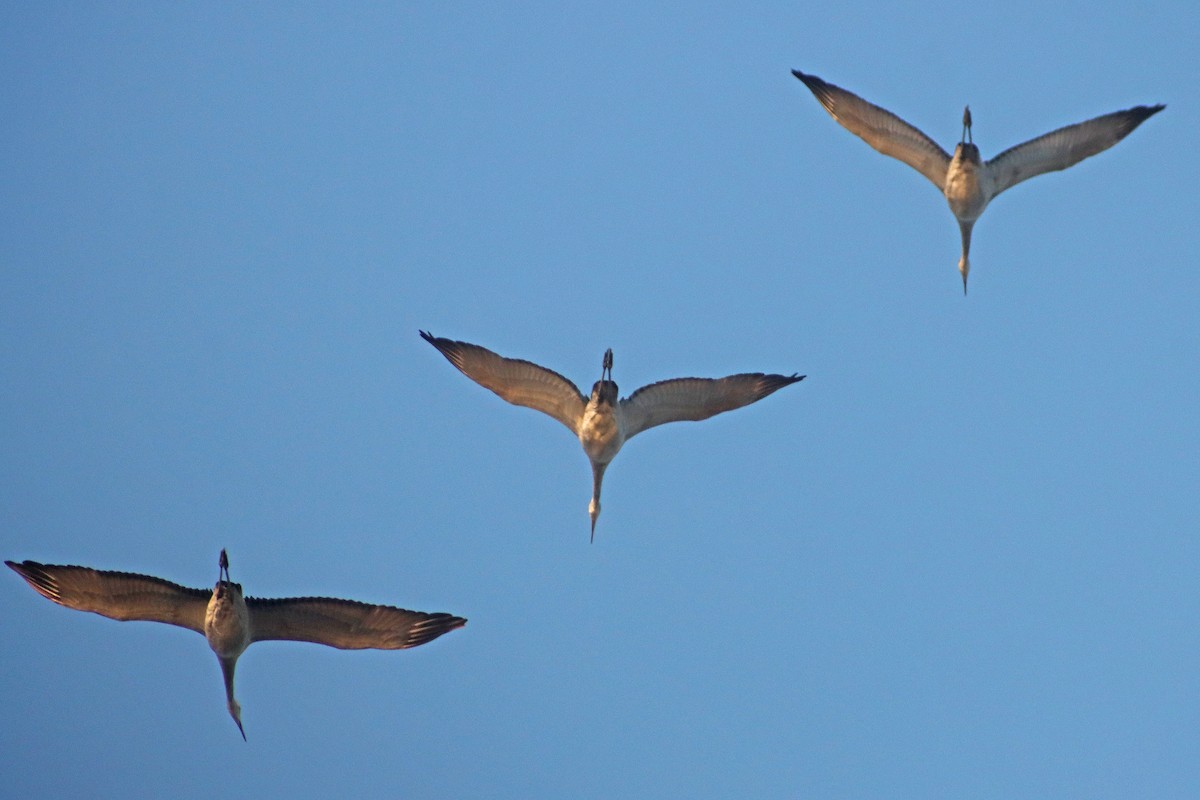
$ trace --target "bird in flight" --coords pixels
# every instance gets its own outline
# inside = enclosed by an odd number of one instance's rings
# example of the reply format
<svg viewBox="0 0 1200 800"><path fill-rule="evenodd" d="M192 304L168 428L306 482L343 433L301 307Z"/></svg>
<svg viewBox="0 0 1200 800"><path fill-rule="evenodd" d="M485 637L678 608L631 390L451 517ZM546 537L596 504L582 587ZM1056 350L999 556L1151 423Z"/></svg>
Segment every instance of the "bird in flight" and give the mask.
<svg viewBox="0 0 1200 800"><path fill-rule="evenodd" d="M969 106L964 109L962 135L952 157L925 134L896 115L816 76L793 70L793 74L806 85L831 116L844 127L880 152L906 163L930 180L945 197L959 224L962 242L962 255L958 265L966 295L972 228L990 201L1004 191L1031 177L1067 168L1116 144L1147 119L1163 109L1164 105L1138 106L1058 129L1006 150L984 163L971 136L972 121Z"/></svg>
<svg viewBox="0 0 1200 800"><path fill-rule="evenodd" d="M241 585L230 581L226 551L220 551L219 576L213 591L184 587L157 577L76 566L48 565L27 560L21 563L4 561L44 597L66 607L123 621L140 620L168 623L202 633L219 660L224 678L228 709L245 740L238 702L234 698L233 680L237 658L254 642L270 640L308 641L342 649L404 649L424 644L466 624L466 619L444 613L426 613L347 600L311 597L272 599L244 597Z"/></svg>
<svg viewBox="0 0 1200 800"><path fill-rule="evenodd" d="M592 541L600 508L601 483L607 467L627 440L652 427L675 421L697 421L756 402L783 387L799 381L807 376L754 373L738 374L718 379L686 378L666 380L647 385L618 401L618 385L612 381L613 354L611 348L604 353L601 378L593 386L590 397L584 396L576 386L560 374L528 361L503 357L478 345L437 337L420 330L420 336L434 347L465 375L508 402L538 410L563 423L580 441L593 469L593 493L589 508Z"/></svg>

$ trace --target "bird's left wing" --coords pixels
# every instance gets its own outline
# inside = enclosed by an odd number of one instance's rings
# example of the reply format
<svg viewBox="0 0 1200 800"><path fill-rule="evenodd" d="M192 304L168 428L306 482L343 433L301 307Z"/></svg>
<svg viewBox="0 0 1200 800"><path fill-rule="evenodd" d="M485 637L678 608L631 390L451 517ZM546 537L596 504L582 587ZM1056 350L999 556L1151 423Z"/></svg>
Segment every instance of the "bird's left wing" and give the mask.
<svg viewBox="0 0 1200 800"><path fill-rule="evenodd" d="M427 613L333 598L297 598L267 599L250 597L246 600L249 611L252 641L277 640L307 641L342 649L403 649L421 645L466 624L466 619L445 613Z"/></svg>
<svg viewBox="0 0 1200 800"><path fill-rule="evenodd" d="M804 83L832 117L844 127L878 151L906 163L930 180L940 192L944 192L947 174L951 158L942 147L917 128L886 109L881 108L842 88L826 82L818 77L793 70L793 75Z"/></svg>
<svg viewBox="0 0 1200 800"><path fill-rule="evenodd" d="M503 357L481 346L434 336L424 331L420 331L421 337L438 349L447 360L474 381L495 393L510 403L536 409L558 420L574 433L578 435L578 425L587 401L575 384L556 372L528 361Z"/></svg>
<svg viewBox="0 0 1200 800"><path fill-rule="evenodd" d="M666 380L642 387L620 402L622 413L626 426L625 435L626 439L655 426L674 421L697 421L756 402L783 387L802 380L805 376L797 375L787 376L775 374L747 373L718 379L686 378Z"/></svg>
<svg viewBox="0 0 1200 800"><path fill-rule="evenodd" d="M1110 148L1130 133L1144 121L1166 107L1160 104L1153 106L1139 106L1061 128L1006 150L986 163L995 185L993 197L1027 179L1048 172L1066 169L1084 159Z"/></svg>
<svg viewBox="0 0 1200 800"><path fill-rule="evenodd" d="M208 590L192 589L152 576L114 571L103 571L79 566L49 565L27 560L21 563L9 561L4 562L27 581L29 585L49 600L72 609L91 612L122 621L138 620L162 622L190 629L203 634L206 608L212 593Z"/></svg>

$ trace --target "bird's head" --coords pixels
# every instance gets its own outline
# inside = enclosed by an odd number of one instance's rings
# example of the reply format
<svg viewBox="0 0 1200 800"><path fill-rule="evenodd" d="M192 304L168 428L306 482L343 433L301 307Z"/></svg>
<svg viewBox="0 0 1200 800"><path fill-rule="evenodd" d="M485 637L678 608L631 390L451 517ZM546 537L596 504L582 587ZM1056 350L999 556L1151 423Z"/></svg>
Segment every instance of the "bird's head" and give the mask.
<svg viewBox="0 0 1200 800"><path fill-rule="evenodd" d="M591 522L591 541L594 541L595 528L597 520L600 514L600 503L594 497L589 504L589 514Z"/></svg>
<svg viewBox="0 0 1200 800"><path fill-rule="evenodd" d="M240 704L234 699L231 696L228 700L228 709L238 728L242 736L244 741L247 741L246 737L240 716Z"/></svg>

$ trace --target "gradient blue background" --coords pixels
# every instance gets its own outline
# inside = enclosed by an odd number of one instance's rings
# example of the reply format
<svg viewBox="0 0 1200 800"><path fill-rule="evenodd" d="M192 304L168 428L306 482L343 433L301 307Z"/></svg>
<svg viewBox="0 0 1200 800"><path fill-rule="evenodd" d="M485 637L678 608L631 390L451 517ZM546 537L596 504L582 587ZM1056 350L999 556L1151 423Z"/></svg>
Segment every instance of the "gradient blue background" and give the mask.
<svg viewBox="0 0 1200 800"><path fill-rule="evenodd" d="M1200 790L1198 356L1200 17L1194 3L925 5L787 4L358 4L6 4L0 20L0 556L150 573L194 587L213 584L219 548L229 548L233 577L255 596L329 595L465 615L469 626L412 652L347 652L287 642L256 645L239 663L246 743L226 714L217 662L200 636L165 626L114 622L52 606L12 574L0 575L0 770L10 797L230 797L1196 797ZM663 427L635 440L609 470L595 545L587 544L590 473L578 444L552 419L508 405L460 375L416 335L419 327L545 364L588 388L609 346L623 393L662 378L759 370L810 375L757 405L700 424ZM829 118L789 69L810 71L893 110L951 149L967 102L984 157L1059 126L1145 102L1169 105L1112 151L1006 193L976 227L970 297L961 296L958 230L942 198L912 169L875 153Z"/></svg>

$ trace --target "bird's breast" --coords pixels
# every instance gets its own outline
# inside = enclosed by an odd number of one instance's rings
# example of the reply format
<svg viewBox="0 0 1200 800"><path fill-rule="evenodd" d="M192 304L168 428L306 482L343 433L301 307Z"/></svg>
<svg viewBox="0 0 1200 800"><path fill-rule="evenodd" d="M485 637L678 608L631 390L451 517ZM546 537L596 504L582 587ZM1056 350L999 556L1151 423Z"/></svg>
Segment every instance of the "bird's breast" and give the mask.
<svg viewBox="0 0 1200 800"><path fill-rule="evenodd" d="M207 606L205 622L205 634L210 646L217 655L224 658L238 657L250 643L249 616L244 598L228 596L218 598L215 593Z"/></svg>
<svg viewBox="0 0 1200 800"><path fill-rule="evenodd" d="M621 433L619 422L613 408L607 405L590 405L585 410L579 430L579 437L582 445L590 460L594 462L607 463L613 458L622 446L624 438Z"/></svg>
<svg viewBox="0 0 1200 800"><path fill-rule="evenodd" d="M980 216L990 200L992 193L984 170L978 165L970 161L955 158L948 169L946 183L944 192L949 205L956 218L963 221L974 221Z"/></svg>

